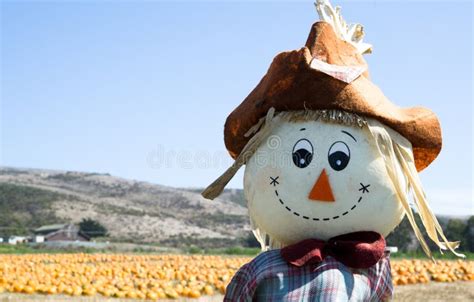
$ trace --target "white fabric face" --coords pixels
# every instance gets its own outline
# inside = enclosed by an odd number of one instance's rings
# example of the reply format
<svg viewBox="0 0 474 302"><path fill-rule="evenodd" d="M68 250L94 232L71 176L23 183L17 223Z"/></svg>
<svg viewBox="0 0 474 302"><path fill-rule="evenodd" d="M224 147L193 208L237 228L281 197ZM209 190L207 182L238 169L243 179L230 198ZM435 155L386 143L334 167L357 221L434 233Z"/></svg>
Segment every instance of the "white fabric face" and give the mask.
<svg viewBox="0 0 474 302"><path fill-rule="evenodd" d="M362 128L319 121L306 121L304 122L281 122L247 163L244 178L244 190L253 224L275 240L284 245L292 244L305 239L314 238L325 240L338 235L358 231L374 231L386 236L399 224L404 215L404 211L398 199L386 169L384 162L367 127ZM329 185L332 195L327 193ZM327 177L322 176L323 169ZM315 196L321 200L313 200Z"/></svg>

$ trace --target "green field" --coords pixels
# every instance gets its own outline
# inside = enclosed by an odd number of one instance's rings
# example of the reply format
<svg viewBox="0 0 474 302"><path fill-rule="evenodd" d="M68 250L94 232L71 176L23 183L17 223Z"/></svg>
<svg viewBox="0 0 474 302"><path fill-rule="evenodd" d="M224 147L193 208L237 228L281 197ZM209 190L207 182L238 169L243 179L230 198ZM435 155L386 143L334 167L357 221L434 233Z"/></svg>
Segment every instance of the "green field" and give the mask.
<svg viewBox="0 0 474 302"><path fill-rule="evenodd" d="M7 244L0 244L0 254L32 254L45 253L49 254L66 253L123 253L123 251L112 249L97 249L81 247L56 248L54 249L39 245L34 247L26 244L11 245ZM205 249L197 247L191 247L183 249L158 251L161 253L177 253L192 254L215 255L228 255L251 256L255 256L260 252L260 248L235 247L212 249ZM399 252L390 254L392 259L427 259L428 257L421 251L414 252ZM442 254L438 251L434 251L433 254L434 258L440 260L451 260L460 259L449 251ZM136 254L142 254L157 253L157 251L152 249L147 249L147 246L143 246L142 248L138 247L129 252ZM463 252L465 255L467 260L474 260L474 253L468 252Z"/></svg>

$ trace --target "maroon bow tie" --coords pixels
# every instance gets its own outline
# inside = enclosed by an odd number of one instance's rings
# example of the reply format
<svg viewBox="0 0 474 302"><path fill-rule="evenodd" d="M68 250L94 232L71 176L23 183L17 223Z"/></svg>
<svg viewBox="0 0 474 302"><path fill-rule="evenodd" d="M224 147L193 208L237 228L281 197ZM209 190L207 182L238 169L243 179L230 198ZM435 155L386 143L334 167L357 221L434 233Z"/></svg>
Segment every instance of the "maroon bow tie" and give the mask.
<svg viewBox="0 0 474 302"><path fill-rule="evenodd" d="M298 267L321 262L327 256L331 256L348 267L357 268L368 268L374 265L383 257L385 248L385 239L379 233L368 231L360 231L341 235L331 238L327 242L317 239L307 239L281 249L280 254L287 262Z"/></svg>

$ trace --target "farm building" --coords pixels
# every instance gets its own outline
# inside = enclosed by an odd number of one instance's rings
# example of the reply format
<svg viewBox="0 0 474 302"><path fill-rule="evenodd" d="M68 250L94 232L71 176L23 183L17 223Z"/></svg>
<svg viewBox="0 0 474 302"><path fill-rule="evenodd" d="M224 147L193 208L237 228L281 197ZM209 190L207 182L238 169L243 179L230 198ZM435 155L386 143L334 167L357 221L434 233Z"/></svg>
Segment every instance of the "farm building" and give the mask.
<svg viewBox="0 0 474 302"><path fill-rule="evenodd" d="M42 235L35 235L31 240L32 242L37 243L42 243L46 240L44 240L44 236Z"/></svg>
<svg viewBox="0 0 474 302"><path fill-rule="evenodd" d="M89 241L90 237L80 231L78 226L73 224L55 224L53 225L46 225L34 230L35 236L43 236L45 241Z"/></svg>
<svg viewBox="0 0 474 302"><path fill-rule="evenodd" d="M23 243L27 242L27 237L23 236L10 236L8 239L8 243L14 245L21 243Z"/></svg>

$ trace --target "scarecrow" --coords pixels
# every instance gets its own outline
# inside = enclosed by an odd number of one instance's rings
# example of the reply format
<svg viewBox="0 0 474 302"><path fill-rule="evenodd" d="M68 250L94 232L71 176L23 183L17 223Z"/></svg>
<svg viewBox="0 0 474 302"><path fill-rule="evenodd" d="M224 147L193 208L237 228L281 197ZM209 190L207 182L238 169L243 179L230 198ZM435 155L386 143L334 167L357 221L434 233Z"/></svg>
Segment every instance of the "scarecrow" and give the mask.
<svg viewBox="0 0 474 302"><path fill-rule="evenodd" d="M212 199L219 195L238 169L245 164L244 190L254 235L261 245L263 252L237 272L227 289L224 301L382 301L392 298L392 285L389 258L384 239L401 221L406 215L424 252L431 257L431 253L415 221L415 214L419 215L429 237L441 249L448 249L460 257L454 250L459 243L448 241L428 205L418 175L437 157L442 145L440 124L435 114L424 107L402 108L395 105L371 82L363 54L371 52L371 45L362 42L363 30L360 24L348 26L340 15L340 8L334 9L327 0L318 0L316 7L321 20L312 26L305 46L297 50L280 53L274 59L265 76L249 95L227 118L224 131L225 144L235 163L202 193L204 197Z"/></svg>

